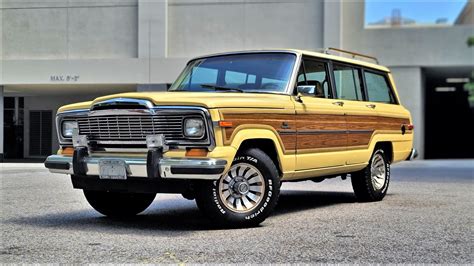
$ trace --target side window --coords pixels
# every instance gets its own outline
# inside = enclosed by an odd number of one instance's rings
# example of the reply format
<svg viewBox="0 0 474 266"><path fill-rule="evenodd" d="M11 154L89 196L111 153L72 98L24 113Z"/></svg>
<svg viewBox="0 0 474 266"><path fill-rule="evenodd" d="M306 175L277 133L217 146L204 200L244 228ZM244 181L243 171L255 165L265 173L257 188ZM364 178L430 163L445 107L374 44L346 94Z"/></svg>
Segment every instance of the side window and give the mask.
<svg viewBox="0 0 474 266"><path fill-rule="evenodd" d="M387 82L387 78L383 75L369 72L365 71L364 74L367 88L368 100L373 102L390 103L395 103L394 98L391 92L391 90Z"/></svg>
<svg viewBox="0 0 474 266"><path fill-rule="evenodd" d="M359 71L353 67L336 64L333 64L335 83L337 94L338 99L351 100L359 100L359 101L363 100L363 95L360 83L360 78Z"/></svg>
<svg viewBox="0 0 474 266"><path fill-rule="evenodd" d="M306 94L311 94L319 98L333 98L332 92L329 85L329 76L327 70L326 63L310 60L304 59L304 71L300 70L297 80L299 86L308 85Z"/></svg>

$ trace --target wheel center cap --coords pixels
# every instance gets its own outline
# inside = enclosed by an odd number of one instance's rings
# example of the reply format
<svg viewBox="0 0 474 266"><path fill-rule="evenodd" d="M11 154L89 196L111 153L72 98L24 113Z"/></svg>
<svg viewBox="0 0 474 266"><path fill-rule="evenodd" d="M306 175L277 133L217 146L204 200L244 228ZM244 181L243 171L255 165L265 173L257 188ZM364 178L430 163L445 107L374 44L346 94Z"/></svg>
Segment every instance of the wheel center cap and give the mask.
<svg viewBox="0 0 474 266"><path fill-rule="evenodd" d="M237 191L241 194L245 194L249 192L249 186L248 184L244 182L241 182L237 184Z"/></svg>

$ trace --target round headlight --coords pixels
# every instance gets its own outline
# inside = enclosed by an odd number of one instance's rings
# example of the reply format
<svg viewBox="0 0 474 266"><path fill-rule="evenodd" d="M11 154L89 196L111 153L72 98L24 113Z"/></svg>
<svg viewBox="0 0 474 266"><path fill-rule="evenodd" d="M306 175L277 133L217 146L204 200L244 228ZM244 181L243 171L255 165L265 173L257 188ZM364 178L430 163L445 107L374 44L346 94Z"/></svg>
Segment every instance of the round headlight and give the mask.
<svg viewBox="0 0 474 266"><path fill-rule="evenodd" d="M62 123L62 133L63 137L70 138L71 138L73 134L73 130L78 128L78 125L76 121L65 121L63 122Z"/></svg>
<svg viewBox="0 0 474 266"><path fill-rule="evenodd" d="M203 137L205 132L204 122L203 119L199 118L189 118L184 121L184 135L187 137L191 137L196 138Z"/></svg>

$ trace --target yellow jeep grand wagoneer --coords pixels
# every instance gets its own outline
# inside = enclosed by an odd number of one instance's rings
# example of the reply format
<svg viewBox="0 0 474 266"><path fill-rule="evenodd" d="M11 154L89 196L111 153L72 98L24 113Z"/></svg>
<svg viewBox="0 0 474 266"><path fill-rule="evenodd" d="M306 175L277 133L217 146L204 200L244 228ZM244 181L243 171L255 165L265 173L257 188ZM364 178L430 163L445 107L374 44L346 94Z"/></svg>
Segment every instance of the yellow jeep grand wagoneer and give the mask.
<svg viewBox="0 0 474 266"><path fill-rule="evenodd" d="M281 182L303 180L321 181L326 178L350 175L356 198L361 201L379 201L387 194L390 177L390 164L412 158L416 154L412 148L413 128L410 114L400 103L390 70L380 65L333 55L334 49L319 53L293 50L269 50L236 52L199 57L190 61L168 92L127 93L101 97L92 101L62 106L58 112L56 121L61 150L46 159L45 165L51 172L70 174L74 188L82 189L90 205L100 213L110 216L134 215L143 211L151 204L157 193L181 193L186 199L195 199L200 209L216 223L227 226L253 226L262 222L273 210L278 200ZM363 55L348 53L354 58Z"/></svg>

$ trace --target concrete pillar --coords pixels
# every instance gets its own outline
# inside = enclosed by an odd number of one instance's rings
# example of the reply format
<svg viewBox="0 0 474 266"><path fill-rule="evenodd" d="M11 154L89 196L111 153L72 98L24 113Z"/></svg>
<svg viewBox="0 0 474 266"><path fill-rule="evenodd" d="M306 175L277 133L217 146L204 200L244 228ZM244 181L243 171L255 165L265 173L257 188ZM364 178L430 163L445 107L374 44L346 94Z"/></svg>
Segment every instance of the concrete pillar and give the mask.
<svg viewBox="0 0 474 266"><path fill-rule="evenodd" d="M4 99L3 86L0 86L0 162L3 162L4 154Z"/></svg>
<svg viewBox="0 0 474 266"><path fill-rule="evenodd" d="M406 107L411 113L414 126L415 124L414 147L419 151L419 159L424 158L424 124L425 112L424 108L425 104L425 93L423 73L420 67L390 67L391 70L394 77L397 89L402 105Z"/></svg>
<svg viewBox="0 0 474 266"><path fill-rule="evenodd" d="M324 0L324 9L323 16L324 14L323 31L323 42L324 48L331 47L338 48L342 48L342 5L341 1L335 0Z"/></svg>
<svg viewBox="0 0 474 266"><path fill-rule="evenodd" d="M139 58L162 58L167 57L167 44L168 40L167 36L168 4L168 0L138 0L138 54Z"/></svg>

